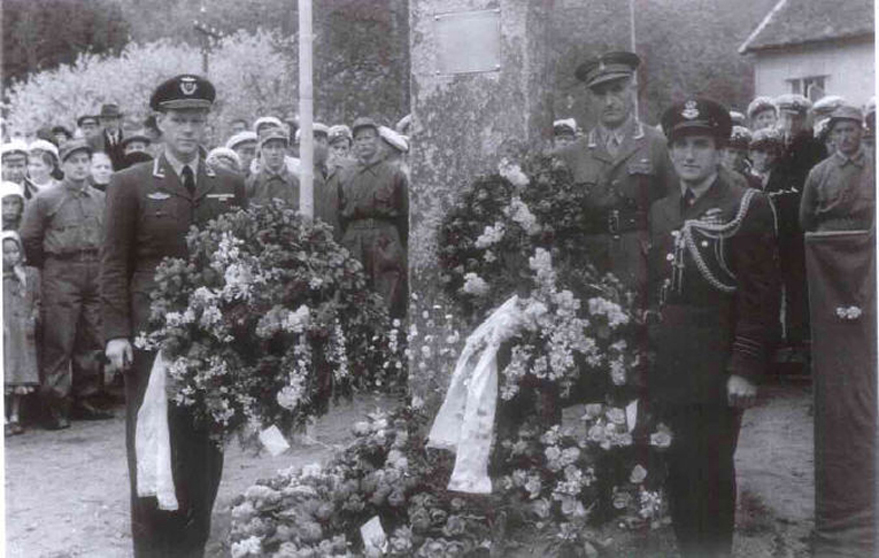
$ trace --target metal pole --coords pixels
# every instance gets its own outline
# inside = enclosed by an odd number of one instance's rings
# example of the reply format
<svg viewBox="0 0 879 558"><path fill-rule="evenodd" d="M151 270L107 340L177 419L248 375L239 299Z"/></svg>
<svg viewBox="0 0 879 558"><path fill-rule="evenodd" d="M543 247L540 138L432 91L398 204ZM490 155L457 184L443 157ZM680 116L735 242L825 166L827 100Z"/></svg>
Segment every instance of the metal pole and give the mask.
<svg viewBox="0 0 879 558"><path fill-rule="evenodd" d="M313 188L314 166L313 117L313 45L312 22L312 0L298 0L299 30L299 95L300 139L300 213L310 219L314 217L314 195Z"/></svg>

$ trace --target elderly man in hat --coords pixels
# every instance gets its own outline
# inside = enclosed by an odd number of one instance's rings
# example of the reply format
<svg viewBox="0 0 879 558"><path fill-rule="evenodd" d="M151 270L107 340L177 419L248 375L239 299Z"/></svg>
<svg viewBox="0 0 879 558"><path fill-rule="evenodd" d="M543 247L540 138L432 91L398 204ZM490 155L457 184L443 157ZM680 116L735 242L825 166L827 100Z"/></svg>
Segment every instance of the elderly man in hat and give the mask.
<svg viewBox="0 0 879 558"><path fill-rule="evenodd" d="M577 78L585 83L590 99L590 106L598 115L597 125L585 136L557 152L557 156L572 171L574 180L587 191L586 211L592 218L585 231L587 249L591 256L591 261L601 272L612 272L644 302L647 273L646 251L648 243L647 217L650 204L664 195L665 188L674 181L674 174L668 157L665 139L660 132L639 122L635 113L636 91L634 76L640 61L636 54L628 52L610 52L582 64L576 71Z"/></svg>
<svg viewBox="0 0 879 558"><path fill-rule="evenodd" d="M259 143L260 157L259 172L250 176L246 183L246 190L248 198L254 204L266 203L273 199L278 199L284 201L295 210L299 208L300 185L298 177L293 174L286 165L285 158L288 145L288 138L286 132L279 128L269 128L260 136Z"/></svg>
<svg viewBox="0 0 879 558"><path fill-rule="evenodd" d="M101 271L101 296L106 354L112 368L124 370L126 399L126 439L131 490L131 520L135 557L202 556L210 530L211 513L222 473L223 454L203 425L197 425L190 409L168 402L168 419L173 478L178 506L176 510L162 508L155 497L137 493L138 461L156 457L137 455L135 445L136 421L156 354L134 349L131 342L147 326L150 313L150 293L154 285L156 268L164 257L187 257L186 235L192 225L201 226L222 214L246 204L243 179L233 173L207 166L198 148L215 96L215 87L198 75L182 74L162 82L151 95L150 108L157 113L156 123L162 133L164 149L152 163L136 165L113 175L107 195Z"/></svg>
<svg viewBox="0 0 879 558"><path fill-rule="evenodd" d="M779 291L775 255L773 214L767 196L729 181L720 170L723 148L730 137L731 119L725 107L707 99L689 99L666 110L661 122L669 143L669 152L679 179L669 185L669 195L653 204L650 213L651 259L650 274L651 309L659 313L649 334L655 355L647 381L649 397L660 420L670 425L675 437L669 450L668 486L673 524L681 554L686 557L725 556L731 555L736 492L733 458L742 410L754 404L758 379L763 374L776 327Z"/></svg>
<svg viewBox="0 0 879 558"><path fill-rule="evenodd" d="M408 180L404 172L396 165L382 157L378 124L370 118L360 117L352 125L357 162L340 170L338 180L338 217L343 232L341 243L362 263L371 287L383 297L391 314L397 318L406 314L407 296L408 187Z"/></svg>
<svg viewBox="0 0 879 558"><path fill-rule="evenodd" d="M103 233L104 194L90 185L92 148L82 137L63 144L60 155L64 178L59 186L41 190L26 208L20 231L20 235L29 264L41 269L44 324L42 351L42 393L49 415L48 429L61 429L69 427L69 418L104 419L113 416L93 405L101 390L101 361L99 281L99 254Z"/></svg>
<svg viewBox="0 0 879 558"><path fill-rule="evenodd" d="M126 153L123 145L122 114L117 104L113 103L103 104L99 117L100 123L102 130L101 137L101 149L109 155L113 166L114 170L120 170L123 164L123 160Z"/></svg>
<svg viewBox="0 0 879 558"><path fill-rule="evenodd" d="M772 98L764 96L758 96L750 102L747 108L747 116L750 123L751 131L757 131L763 129L776 127L778 120L778 108Z"/></svg>

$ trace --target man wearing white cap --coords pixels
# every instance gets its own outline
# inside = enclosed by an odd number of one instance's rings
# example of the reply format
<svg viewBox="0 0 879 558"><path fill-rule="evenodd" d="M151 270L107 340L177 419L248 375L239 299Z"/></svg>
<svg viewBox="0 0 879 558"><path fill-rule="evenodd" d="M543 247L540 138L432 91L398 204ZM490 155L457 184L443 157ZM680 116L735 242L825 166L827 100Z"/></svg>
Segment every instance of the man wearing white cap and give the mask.
<svg viewBox="0 0 879 558"><path fill-rule="evenodd" d="M245 130L234 135L226 142L225 147L234 151L238 156L240 163L240 173L247 178L251 175L251 166L256 156L258 136L255 132Z"/></svg>
<svg viewBox="0 0 879 558"><path fill-rule="evenodd" d="M0 146L0 161L2 161L2 180L12 182L21 185L23 188L27 173L28 157L28 146L23 140L13 140Z"/></svg>
<svg viewBox="0 0 879 558"><path fill-rule="evenodd" d="M562 148L576 141L577 137L577 124L574 118L555 120L553 126L553 146L556 148Z"/></svg>

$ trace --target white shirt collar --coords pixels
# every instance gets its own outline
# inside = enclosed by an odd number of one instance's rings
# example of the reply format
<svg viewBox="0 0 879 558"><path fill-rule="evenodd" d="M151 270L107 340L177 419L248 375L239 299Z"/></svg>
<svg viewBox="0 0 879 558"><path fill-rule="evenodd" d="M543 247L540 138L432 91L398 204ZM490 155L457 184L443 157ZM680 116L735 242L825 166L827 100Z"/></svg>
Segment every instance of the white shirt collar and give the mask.
<svg viewBox="0 0 879 558"><path fill-rule="evenodd" d="M192 169L194 180L198 176L199 155L197 152L195 157L189 163L184 163L172 155L170 151L166 149L164 153L167 160L177 176L182 179L183 166L188 166Z"/></svg>
<svg viewBox="0 0 879 558"><path fill-rule="evenodd" d="M700 198L706 193L717 178L719 172L714 172L702 182L695 186L686 184L682 180L680 183L681 193L682 197L686 195L687 189L690 189L694 195L694 202Z"/></svg>

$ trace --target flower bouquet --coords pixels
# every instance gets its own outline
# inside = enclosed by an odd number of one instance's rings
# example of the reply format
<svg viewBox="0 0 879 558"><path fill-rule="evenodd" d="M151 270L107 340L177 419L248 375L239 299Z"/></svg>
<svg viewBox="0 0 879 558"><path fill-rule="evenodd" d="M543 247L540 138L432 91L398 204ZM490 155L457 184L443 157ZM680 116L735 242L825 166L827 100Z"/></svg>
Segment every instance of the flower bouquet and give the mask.
<svg viewBox="0 0 879 558"><path fill-rule="evenodd" d="M219 441L249 425L264 427L275 425L286 432L325 410L330 398L349 394L356 385L389 387L404 382L401 347L380 298L368 288L359 262L333 241L329 226L305 219L278 201L220 216L201 230L193 229L187 237L188 259L167 259L159 266L152 298L150 332L136 339L138 348L161 351L169 366L169 395L176 404L191 407Z"/></svg>

